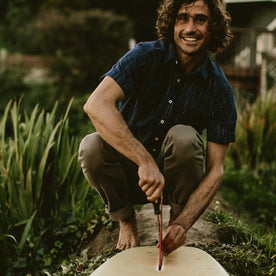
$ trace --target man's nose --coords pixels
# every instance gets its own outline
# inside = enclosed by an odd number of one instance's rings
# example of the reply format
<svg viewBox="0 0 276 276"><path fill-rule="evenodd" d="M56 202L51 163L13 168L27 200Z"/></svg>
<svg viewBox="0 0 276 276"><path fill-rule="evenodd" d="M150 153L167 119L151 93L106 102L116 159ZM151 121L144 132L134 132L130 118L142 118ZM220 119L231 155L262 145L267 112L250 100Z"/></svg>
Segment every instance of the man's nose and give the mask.
<svg viewBox="0 0 276 276"><path fill-rule="evenodd" d="M195 32L196 30L196 26L194 21L193 18L190 18L189 21L188 20L185 30L186 28L186 33Z"/></svg>

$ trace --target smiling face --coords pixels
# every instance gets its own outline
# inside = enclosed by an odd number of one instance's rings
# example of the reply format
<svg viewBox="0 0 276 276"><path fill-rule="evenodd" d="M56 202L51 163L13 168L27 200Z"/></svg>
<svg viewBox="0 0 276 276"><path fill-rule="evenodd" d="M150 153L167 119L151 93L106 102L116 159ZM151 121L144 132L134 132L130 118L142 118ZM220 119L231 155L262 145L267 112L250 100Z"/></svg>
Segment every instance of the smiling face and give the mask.
<svg viewBox="0 0 276 276"><path fill-rule="evenodd" d="M210 35L208 28L208 22L211 15L208 7L203 0L198 0L191 4L183 4L180 8L176 17L174 28L174 39L178 55L181 60L184 60L194 55L201 55L206 53L207 49L207 45Z"/></svg>

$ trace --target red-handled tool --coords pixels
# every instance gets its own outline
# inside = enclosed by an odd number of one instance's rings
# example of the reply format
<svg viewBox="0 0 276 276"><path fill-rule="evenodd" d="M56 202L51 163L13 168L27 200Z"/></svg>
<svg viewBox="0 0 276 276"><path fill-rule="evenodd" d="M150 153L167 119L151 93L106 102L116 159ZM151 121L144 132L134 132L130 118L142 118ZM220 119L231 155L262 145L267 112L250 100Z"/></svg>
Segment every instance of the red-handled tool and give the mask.
<svg viewBox="0 0 276 276"><path fill-rule="evenodd" d="M163 255L162 238L162 202L162 198L160 198L153 203L154 207L154 214L157 215L158 224L159 230L159 259L158 270L160 271L162 267L163 259Z"/></svg>

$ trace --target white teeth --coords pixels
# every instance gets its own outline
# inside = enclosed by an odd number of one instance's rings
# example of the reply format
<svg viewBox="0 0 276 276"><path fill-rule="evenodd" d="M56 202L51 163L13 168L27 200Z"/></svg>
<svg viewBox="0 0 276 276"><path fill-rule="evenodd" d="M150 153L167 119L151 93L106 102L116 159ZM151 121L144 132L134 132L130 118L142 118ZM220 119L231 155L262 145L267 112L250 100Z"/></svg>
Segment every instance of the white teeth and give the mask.
<svg viewBox="0 0 276 276"><path fill-rule="evenodd" d="M196 41L198 39L194 38L190 38L186 37L185 39L184 37L184 40L189 41Z"/></svg>

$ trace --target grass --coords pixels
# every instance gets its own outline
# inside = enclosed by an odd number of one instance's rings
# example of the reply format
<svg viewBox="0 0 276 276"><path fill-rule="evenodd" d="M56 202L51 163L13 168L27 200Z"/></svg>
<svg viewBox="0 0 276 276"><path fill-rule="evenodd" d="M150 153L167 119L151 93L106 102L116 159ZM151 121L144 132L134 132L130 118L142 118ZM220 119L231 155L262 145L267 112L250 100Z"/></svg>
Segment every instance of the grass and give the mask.
<svg viewBox="0 0 276 276"><path fill-rule="evenodd" d="M229 171L228 169L225 173L221 190L223 197L231 204L240 210L241 212L246 213L257 223L262 223L268 227L275 227L276 223L276 176L274 171L262 172L264 173L256 175L254 172L247 170L235 170Z"/></svg>
<svg viewBox="0 0 276 276"><path fill-rule="evenodd" d="M250 226L240 219L234 217L220 210L216 210L209 213L207 219L217 224L218 226L218 235L221 243L208 245L201 245L200 248L204 250L214 257L231 275L244 276L276 275L276 232L267 233L263 233L256 227Z"/></svg>
<svg viewBox="0 0 276 276"><path fill-rule="evenodd" d="M276 153L274 145L276 141L276 99L275 94L270 90L263 99L258 98L251 103L238 100L237 142L231 145L226 161L226 168L221 191L223 197L241 213L246 214L249 221L257 226L254 227L247 225L241 220L236 219L220 211L215 211L209 218L219 225L219 233L221 241L220 245L212 245L204 248L225 266L232 275L276 275L275 263L276 255L275 227L276 223L276 176L275 172L276 166Z"/></svg>

